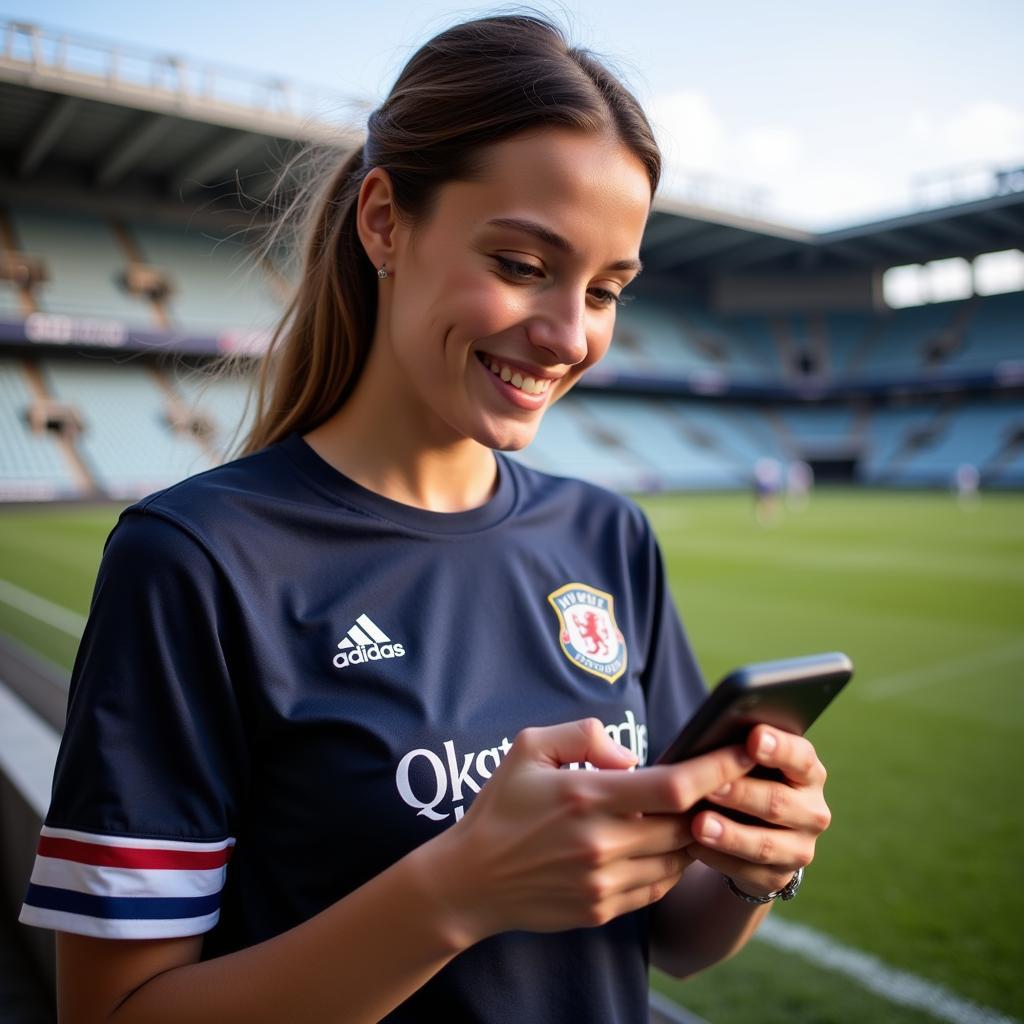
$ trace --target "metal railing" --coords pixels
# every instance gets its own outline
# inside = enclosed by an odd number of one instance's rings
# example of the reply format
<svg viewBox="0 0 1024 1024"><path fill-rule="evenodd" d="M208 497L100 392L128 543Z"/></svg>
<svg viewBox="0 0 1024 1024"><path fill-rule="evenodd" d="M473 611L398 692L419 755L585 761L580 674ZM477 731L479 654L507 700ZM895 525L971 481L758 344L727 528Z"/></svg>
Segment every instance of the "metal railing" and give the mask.
<svg viewBox="0 0 1024 1024"><path fill-rule="evenodd" d="M975 162L956 167L916 175L911 181L911 200L916 210L939 207L998 196L1018 193L1024 190L1024 164L999 167L989 163Z"/></svg>
<svg viewBox="0 0 1024 1024"><path fill-rule="evenodd" d="M370 100L319 87L299 84L278 76L266 75L210 62L204 62L10 19L0 22L0 64L53 78L104 85L112 89L128 89L192 104L237 108L299 120L361 122L373 105Z"/></svg>

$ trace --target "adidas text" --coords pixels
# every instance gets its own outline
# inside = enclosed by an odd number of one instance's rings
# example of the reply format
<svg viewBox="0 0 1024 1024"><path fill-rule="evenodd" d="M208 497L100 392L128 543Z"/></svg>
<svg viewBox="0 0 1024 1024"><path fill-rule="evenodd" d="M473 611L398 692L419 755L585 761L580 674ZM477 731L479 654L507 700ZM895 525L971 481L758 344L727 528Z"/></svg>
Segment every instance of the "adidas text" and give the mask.
<svg viewBox="0 0 1024 1024"><path fill-rule="evenodd" d="M405 656L406 651L402 644L394 642L366 613L361 613L337 646L341 652L333 657L333 665L339 669L368 662Z"/></svg>
<svg viewBox="0 0 1024 1024"><path fill-rule="evenodd" d="M367 662L405 656L405 647L400 643L390 643L376 644L357 647L350 651L343 651L334 656L333 663L335 667L342 668Z"/></svg>

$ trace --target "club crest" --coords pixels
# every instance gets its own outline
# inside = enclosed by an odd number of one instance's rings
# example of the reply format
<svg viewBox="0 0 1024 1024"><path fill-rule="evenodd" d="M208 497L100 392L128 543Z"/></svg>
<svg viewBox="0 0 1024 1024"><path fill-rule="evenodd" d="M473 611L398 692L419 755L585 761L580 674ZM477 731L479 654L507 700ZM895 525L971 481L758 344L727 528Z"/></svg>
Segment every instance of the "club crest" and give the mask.
<svg viewBox="0 0 1024 1024"><path fill-rule="evenodd" d="M624 638L615 621L613 599L611 595L588 585L574 582L565 585L548 595L548 600L558 616L560 645L563 652L574 665L612 684L625 672L627 653Z"/></svg>

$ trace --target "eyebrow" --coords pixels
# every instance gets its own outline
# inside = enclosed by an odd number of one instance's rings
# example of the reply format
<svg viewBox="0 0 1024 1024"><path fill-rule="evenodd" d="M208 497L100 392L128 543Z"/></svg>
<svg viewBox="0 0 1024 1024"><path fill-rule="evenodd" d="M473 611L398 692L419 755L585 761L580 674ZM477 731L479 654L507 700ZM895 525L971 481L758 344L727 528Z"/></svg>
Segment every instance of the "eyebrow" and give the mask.
<svg viewBox="0 0 1024 1024"><path fill-rule="evenodd" d="M513 229L532 235L553 248L575 257L579 253L569 240L542 224L531 220L518 218L497 218L487 221L489 225ZM607 269L616 270L635 270L638 274L642 269L642 262L638 259L623 259L610 264Z"/></svg>

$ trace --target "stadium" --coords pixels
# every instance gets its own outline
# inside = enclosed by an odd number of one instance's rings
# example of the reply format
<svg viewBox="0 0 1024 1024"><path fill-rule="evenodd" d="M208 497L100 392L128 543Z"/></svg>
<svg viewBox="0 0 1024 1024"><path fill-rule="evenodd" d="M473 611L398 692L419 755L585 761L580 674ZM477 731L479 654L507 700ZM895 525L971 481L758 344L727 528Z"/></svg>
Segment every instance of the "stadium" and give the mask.
<svg viewBox="0 0 1024 1024"><path fill-rule="evenodd" d="M640 249L644 269L618 319L609 355L545 415L537 440L515 457L546 473L579 477L636 497L656 526L680 607L709 681L744 662L832 648L850 652L859 683L814 738L828 752L836 822L814 866L814 895L772 913L771 928L738 957L686 983L652 974L652 1005L665 1021L1011 1021L1024 1015L1019 871L1024 839L1013 778L1020 773L1024 501L1024 167L996 168L965 197L951 175L942 201L882 219L819 233L777 223L754 210L669 198L657 199ZM252 414L250 383L295 280L297 252L266 230L307 168L304 154L337 159L360 143L358 107L345 97L305 96L294 86L10 22L0 24L0 545L0 798L6 975L0 982L13 1021L52 1020L53 939L13 924L36 847L75 655L105 537L127 503L228 459ZM780 486L777 508L756 521L750 496L765 472ZM806 464L817 486L812 495L785 493L792 466Z"/></svg>

